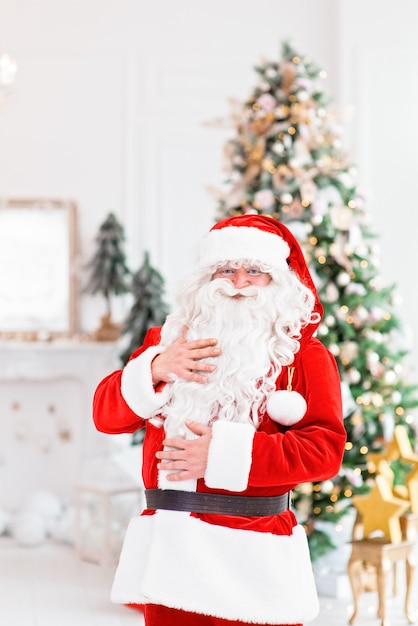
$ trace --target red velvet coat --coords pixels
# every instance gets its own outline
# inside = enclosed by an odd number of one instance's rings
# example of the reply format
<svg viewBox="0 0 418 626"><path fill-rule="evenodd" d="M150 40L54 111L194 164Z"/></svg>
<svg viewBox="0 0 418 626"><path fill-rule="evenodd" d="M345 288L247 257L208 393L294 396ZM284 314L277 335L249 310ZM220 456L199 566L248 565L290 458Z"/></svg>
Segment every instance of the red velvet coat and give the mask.
<svg viewBox="0 0 418 626"><path fill-rule="evenodd" d="M247 517L201 514L162 510L145 510L142 515L132 520L128 528L112 591L114 602L158 605L216 618L239 621L254 624L300 624L313 618L318 613L318 603L305 533L291 510L271 517ZM285 226L265 216L248 215L229 218L214 227L244 226L239 236L248 243L248 235L254 227L280 236L289 246L288 265L314 294L318 322L305 328L294 363L293 390L299 392L308 403L304 418L290 428L283 428L263 414L257 430L252 425L218 420L213 423L205 477L191 485L187 481L171 483L172 488L251 496L281 495L300 483L330 479L339 472L346 438L342 417L339 375L334 358L313 335L322 314L322 307L299 244ZM161 449L165 433L159 411L168 399L167 387L152 388L150 361L159 351L160 328L149 330L142 348L135 352L123 371L116 371L101 382L94 397L94 418L97 429L107 433L131 433L145 426L146 432L143 447L143 479L146 488L157 488L159 478L155 453ZM287 389L287 368L284 368L276 383L278 389ZM174 617L170 623L181 625L181 618Z"/></svg>
<svg viewBox="0 0 418 626"><path fill-rule="evenodd" d="M153 511L145 510L140 518L133 520L128 532L112 594L114 602L160 604L230 619L269 624L299 623L314 616L317 610L317 602L307 550L304 530L299 526L292 510L270 517L243 517L158 511L158 525ZM292 427L287 429L271 420L267 414L263 415L258 429L242 439L245 448L250 450L248 459L239 460L237 473L242 474L245 487L233 492L229 485L210 487L203 478L196 483L198 491L254 496L278 495L287 492L300 483L330 479L339 472L346 437L342 416L339 377L334 358L323 345L309 334L302 339L300 352L295 357L292 385L307 401L307 410L302 420ZM155 453L163 447L164 429L134 412L127 404L122 394L122 369L104 379L97 388L94 400L94 419L97 429L106 433L132 433L140 428L147 428L143 445L143 480L146 488L156 488L158 475ZM229 472L231 439L241 441L242 432L247 425L228 423L228 430L213 435L219 444L214 453L214 462L219 469L219 476ZM148 332L143 346L132 355L130 362L135 362L158 345L161 329L155 328ZM212 562L215 549L219 549L213 567L224 571L226 590L235 585L230 581L237 580L236 599L233 592L215 597L221 584L218 573L211 572L207 562ZM277 380L277 389L286 389L288 384L286 367ZM252 593L257 596L247 605L241 601L243 597L251 598ZM295 612L289 608L295 605L299 609ZM156 390L155 396L162 392L161 388ZM298 600L302 593L303 605ZM196 569L196 558L200 564Z"/></svg>

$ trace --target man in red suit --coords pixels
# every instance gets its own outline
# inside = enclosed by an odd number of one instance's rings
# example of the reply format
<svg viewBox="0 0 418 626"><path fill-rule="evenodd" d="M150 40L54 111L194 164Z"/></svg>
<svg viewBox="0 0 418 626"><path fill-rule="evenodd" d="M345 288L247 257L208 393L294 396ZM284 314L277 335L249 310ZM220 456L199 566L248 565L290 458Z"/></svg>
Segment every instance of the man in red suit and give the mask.
<svg viewBox="0 0 418 626"><path fill-rule="evenodd" d="M300 625L318 615L318 603L305 531L291 509L290 492L299 483L330 479L339 472L346 437L342 417L339 374L333 357L314 335L324 312L298 242L284 225L267 216L243 215L219 221L202 241L198 268L179 290L178 307L168 318L162 328L152 328L124 368L103 379L95 392L94 418L97 429L107 433L129 433L145 427L142 474L146 492L146 510L129 524L112 591L113 602L143 605L146 626L212 626L244 624Z"/></svg>

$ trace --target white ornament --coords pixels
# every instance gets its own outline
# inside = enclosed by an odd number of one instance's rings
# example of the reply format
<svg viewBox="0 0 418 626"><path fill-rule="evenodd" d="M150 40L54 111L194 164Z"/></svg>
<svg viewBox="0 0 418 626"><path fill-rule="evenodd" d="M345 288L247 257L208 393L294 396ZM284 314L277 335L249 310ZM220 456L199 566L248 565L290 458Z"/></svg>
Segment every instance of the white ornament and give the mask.
<svg viewBox="0 0 418 626"><path fill-rule="evenodd" d="M277 154L280 155L284 154L285 150L283 144L280 142L275 142L272 147L272 151Z"/></svg>
<svg viewBox="0 0 418 626"><path fill-rule="evenodd" d="M57 519L61 516L63 510L63 506L61 502L55 494L47 490L39 489L31 493L26 500L22 510L25 512L38 514L44 519L47 525L48 525L50 521Z"/></svg>
<svg viewBox="0 0 418 626"><path fill-rule="evenodd" d="M342 287L347 286L350 282L351 279L349 274L346 272L341 272L337 277L336 281L339 286Z"/></svg>
<svg viewBox="0 0 418 626"><path fill-rule="evenodd" d="M29 547L42 544L47 539L47 532L46 525L42 517L38 514L29 512L26 512L19 515L14 521L12 529L12 533L18 544L22 546Z"/></svg>
<svg viewBox="0 0 418 626"><path fill-rule="evenodd" d="M361 379L361 375L359 371L355 368L353 367L348 370L347 373L348 382L352 384L357 384L359 383Z"/></svg>
<svg viewBox="0 0 418 626"><path fill-rule="evenodd" d="M300 102L306 102L309 98L309 94L304 90L302 90L297 93L297 96Z"/></svg>
<svg viewBox="0 0 418 626"><path fill-rule="evenodd" d="M293 200L293 195L288 192L284 192L286 193L281 194L280 198L280 202L283 204L290 204Z"/></svg>
<svg viewBox="0 0 418 626"><path fill-rule="evenodd" d="M74 545L76 541L76 511L74 507L70 507L65 511L64 511L61 517L54 520L51 522L49 530L49 534L52 539L58 542Z"/></svg>
<svg viewBox="0 0 418 626"><path fill-rule="evenodd" d="M330 480L326 480L321 483L321 492L325 493L326 494L330 494L332 491L334 487L334 485L332 481Z"/></svg>
<svg viewBox="0 0 418 626"><path fill-rule="evenodd" d="M307 241L309 233L311 232L312 228L311 224L306 224L308 223L296 220L287 224L288 229L289 229L298 241L299 243L303 243Z"/></svg>

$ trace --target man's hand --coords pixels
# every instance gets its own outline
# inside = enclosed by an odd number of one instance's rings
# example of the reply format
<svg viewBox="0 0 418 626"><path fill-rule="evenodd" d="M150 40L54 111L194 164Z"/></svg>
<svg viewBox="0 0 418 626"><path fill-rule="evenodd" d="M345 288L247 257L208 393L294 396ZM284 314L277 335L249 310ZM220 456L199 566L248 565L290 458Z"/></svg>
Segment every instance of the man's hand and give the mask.
<svg viewBox="0 0 418 626"><path fill-rule="evenodd" d="M203 359L210 357L215 357L220 355L221 349L213 347L218 343L215 338L202 339L191 341L187 341L186 337L187 331L187 326L184 326L180 337L153 360L151 366L153 384L155 385L160 382L170 382L177 377L182 379L202 383L208 382L208 377L200 372L205 372L210 373L216 369L216 365L205 362Z"/></svg>
<svg viewBox="0 0 418 626"><path fill-rule="evenodd" d="M164 440L163 445L174 449L169 449L157 452L156 457L162 461L157 465L158 469L175 471L166 475L167 481L179 481L192 478L196 479L203 478L205 474L207 463L209 445L212 437L212 429L209 427L194 421L188 421L184 424L195 434L199 436L196 439L188 440L178 437Z"/></svg>

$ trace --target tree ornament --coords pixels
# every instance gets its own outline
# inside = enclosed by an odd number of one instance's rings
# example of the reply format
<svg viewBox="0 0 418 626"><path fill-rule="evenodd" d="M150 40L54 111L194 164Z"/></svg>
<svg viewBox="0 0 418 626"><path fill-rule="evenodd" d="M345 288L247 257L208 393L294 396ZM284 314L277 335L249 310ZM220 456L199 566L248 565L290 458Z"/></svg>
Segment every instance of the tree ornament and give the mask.
<svg viewBox="0 0 418 626"><path fill-rule="evenodd" d="M361 373L354 367L353 367L347 370L347 378L348 382L354 385L358 384L361 380Z"/></svg>
<svg viewBox="0 0 418 626"><path fill-rule="evenodd" d="M335 228L342 231L349 231L354 218L353 210L348 207L344 206L339 206L333 208L330 212L332 222Z"/></svg>
<svg viewBox="0 0 418 626"><path fill-rule="evenodd" d="M337 281L336 279L337 284L341 287L343 287L347 286L350 282L351 279L349 274L346 272L341 272L337 277Z"/></svg>
<svg viewBox="0 0 418 626"><path fill-rule="evenodd" d="M274 392L268 397L266 407L267 412L273 421L285 426L292 426L301 420L305 414L307 407L306 401L301 394L292 390L292 380L295 368L293 367L288 367L288 384L286 390L278 390Z"/></svg>

